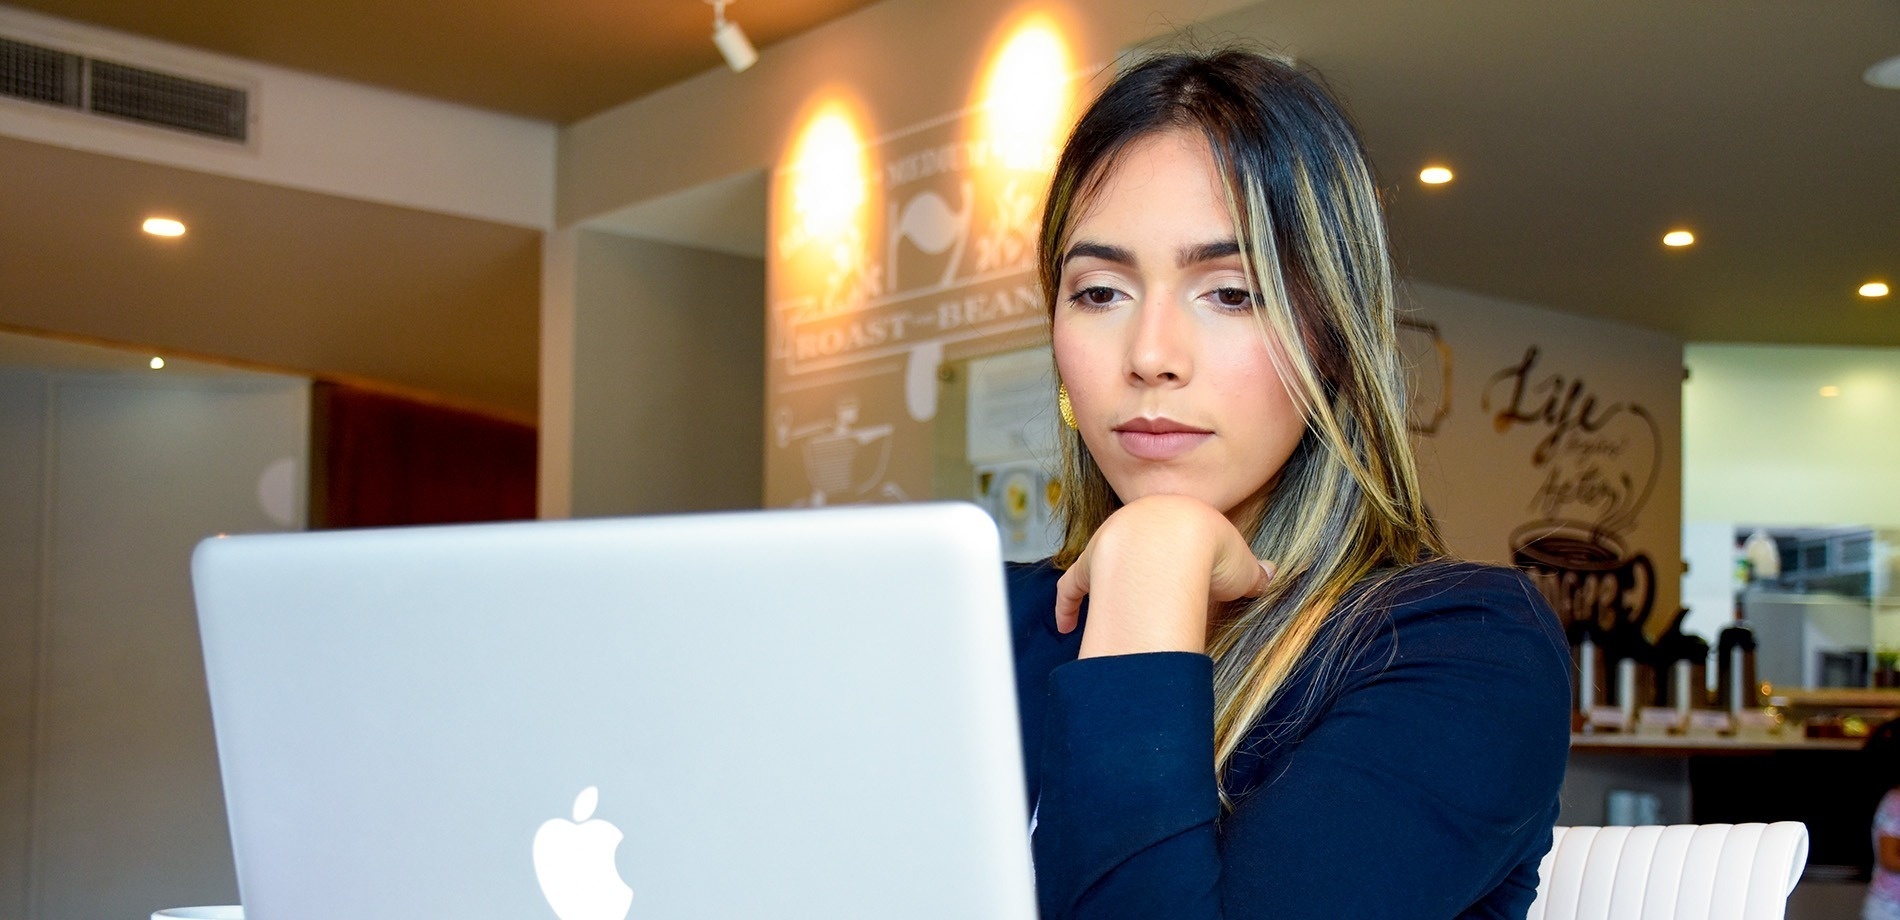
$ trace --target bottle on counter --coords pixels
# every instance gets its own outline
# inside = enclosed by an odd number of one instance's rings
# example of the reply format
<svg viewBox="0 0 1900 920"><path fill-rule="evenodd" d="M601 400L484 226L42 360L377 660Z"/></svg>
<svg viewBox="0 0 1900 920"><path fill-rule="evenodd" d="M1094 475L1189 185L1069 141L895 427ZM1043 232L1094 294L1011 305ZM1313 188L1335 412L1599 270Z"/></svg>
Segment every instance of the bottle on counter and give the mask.
<svg viewBox="0 0 1900 920"><path fill-rule="evenodd" d="M1627 732L1635 730L1643 694L1639 687L1639 676L1647 670L1634 657L1623 657L1616 662L1616 698L1620 723L1618 730Z"/></svg>
<svg viewBox="0 0 1900 920"><path fill-rule="evenodd" d="M1675 715L1671 733L1685 733L1691 724L1694 710L1709 709L1710 703L1706 680L1707 664L1710 646L1707 641L1696 636L1679 634L1666 648L1658 648L1665 663L1661 670L1657 703L1671 708Z"/></svg>
<svg viewBox="0 0 1900 920"><path fill-rule="evenodd" d="M1707 640L1699 636L1682 632L1681 627L1689 612L1688 608L1682 608L1669 628L1657 639L1653 655L1658 674L1653 705L1675 708L1700 709L1710 706L1706 682L1707 661L1711 646ZM1693 672L1684 677L1684 669Z"/></svg>
<svg viewBox="0 0 1900 920"><path fill-rule="evenodd" d="M1601 704L1605 694L1606 667L1601 648L1584 624L1574 624L1569 632L1573 663L1576 670L1575 693L1572 702L1572 731L1588 733L1593 730L1591 718L1593 711Z"/></svg>
<svg viewBox="0 0 1900 920"><path fill-rule="evenodd" d="M1755 665L1756 640L1752 631L1744 621L1738 620L1720 632L1717 645L1718 687L1718 705L1735 718L1745 711L1757 708L1761 703Z"/></svg>

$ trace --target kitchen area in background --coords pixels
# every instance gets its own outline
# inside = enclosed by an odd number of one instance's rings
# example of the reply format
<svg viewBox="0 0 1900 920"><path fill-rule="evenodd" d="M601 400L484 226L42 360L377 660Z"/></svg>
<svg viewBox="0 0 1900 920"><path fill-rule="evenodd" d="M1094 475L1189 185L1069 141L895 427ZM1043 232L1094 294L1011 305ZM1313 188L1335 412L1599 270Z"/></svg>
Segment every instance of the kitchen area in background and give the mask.
<svg viewBox="0 0 1900 920"><path fill-rule="evenodd" d="M1895 594L1900 529L1880 529L1864 526L1799 528L1743 526L1735 531L1730 543L1739 549L1738 579L1746 582L1737 596L1739 617L1753 630L1759 647L1756 663L1758 679L1773 686L1791 688L1900 688L1900 594Z"/></svg>
<svg viewBox="0 0 1900 920"><path fill-rule="evenodd" d="M1900 447L1892 406L1900 391L1900 356L1890 350L1690 343L1685 348L1683 510L1683 631L1714 642L1738 616L1753 634L1755 677L1774 697L1800 691L1867 690L1900 687L1900 475L1890 460ZM1889 709L1900 713L1900 690L1894 691ZM1817 722L1817 734L1834 730Z"/></svg>
<svg viewBox="0 0 1900 920"><path fill-rule="evenodd" d="M1595 801L1611 821L1710 822L1794 819L1808 824L1814 836L1809 871L1790 908L1809 895L1839 900L1813 916L1850 916L1872 862L1869 829L1875 803L1893 782L1894 758L1863 750L1870 733L1900 713L1900 690L1894 675L1900 637L1900 480L1890 459L1900 448L1892 404L1900 392L1900 353L1887 349L1689 342L1683 347L1681 612L1674 632L1707 645L1707 658L1698 658L1694 718L1673 730L1673 693L1645 700L1629 726L1595 726L1574 736L1565 805ZM1729 720L1731 687L1740 697L1745 720Z"/></svg>

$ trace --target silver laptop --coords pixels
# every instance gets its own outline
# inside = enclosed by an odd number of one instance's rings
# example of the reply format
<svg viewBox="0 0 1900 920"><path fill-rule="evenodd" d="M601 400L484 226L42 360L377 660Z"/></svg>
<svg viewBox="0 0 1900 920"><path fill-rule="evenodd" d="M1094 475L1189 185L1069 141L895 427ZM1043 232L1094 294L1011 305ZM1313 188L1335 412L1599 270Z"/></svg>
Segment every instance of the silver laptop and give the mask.
<svg viewBox="0 0 1900 920"><path fill-rule="evenodd" d="M242 899L250 920L480 918L599 920L678 918L1032 918L1035 911L1004 587L995 524L974 506L943 504L214 538L199 546L192 567Z"/></svg>

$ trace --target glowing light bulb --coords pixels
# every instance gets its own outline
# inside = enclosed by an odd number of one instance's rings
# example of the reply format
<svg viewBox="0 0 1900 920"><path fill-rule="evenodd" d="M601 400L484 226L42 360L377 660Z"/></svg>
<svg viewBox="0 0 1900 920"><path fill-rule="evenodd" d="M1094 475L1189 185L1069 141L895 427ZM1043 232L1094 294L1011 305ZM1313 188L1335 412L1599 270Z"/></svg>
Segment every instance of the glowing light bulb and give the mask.
<svg viewBox="0 0 1900 920"><path fill-rule="evenodd" d="M152 217L145 220L142 225L143 231L154 236L169 237L179 237L185 234L186 228L182 222L169 218Z"/></svg>
<svg viewBox="0 0 1900 920"><path fill-rule="evenodd" d="M1888 296L1890 289L1886 283L1876 281L1863 284L1858 290L1860 295L1867 298L1878 298Z"/></svg>
<svg viewBox="0 0 1900 920"><path fill-rule="evenodd" d="M1840 388L1837 386L1830 385L1821 387L1819 391L1819 395L1826 398L1834 398L1840 396Z"/></svg>
<svg viewBox="0 0 1900 920"><path fill-rule="evenodd" d="M1664 245L1677 248L1689 246L1695 242L1695 236L1688 230L1675 230L1665 234L1663 238Z"/></svg>
<svg viewBox="0 0 1900 920"><path fill-rule="evenodd" d="M154 370L165 368L166 363L162 357L154 356L149 360L149 367Z"/></svg>
<svg viewBox="0 0 1900 920"><path fill-rule="evenodd" d="M869 168L860 131L849 113L840 107L824 110L805 127L793 165L792 209L807 238L831 242L858 228L861 212L867 200Z"/></svg>
<svg viewBox="0 0 1900 920"><path fill-rule="evenodd" d="M1072 99L1070 75L1073 64L1068 45L1055 21L1037 15L1016 28L989 65L982 93L984 136L1007 169L1047 171L1052 168L1068 126Z"/></svg>
<svg viewBox="0 0 1900 920"><path fill-rule="evenodd" d="M1435 185L1449 183L1453 178L1453 171L1441 166L1432 166L1424 169L1418 174L1421 182Z"/></svg>

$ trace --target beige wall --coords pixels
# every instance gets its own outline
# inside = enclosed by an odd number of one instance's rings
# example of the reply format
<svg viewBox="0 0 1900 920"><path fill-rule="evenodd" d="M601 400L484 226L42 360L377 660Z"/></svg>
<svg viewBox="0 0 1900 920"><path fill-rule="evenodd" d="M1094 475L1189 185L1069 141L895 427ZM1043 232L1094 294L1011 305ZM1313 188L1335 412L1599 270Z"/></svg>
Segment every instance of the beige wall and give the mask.
<svg viewBox="0 0 1900 920"><path fill-rule="evenodd" d="M764 365L764 265L760 260L584 230L578 234L573 347L574 381L571 514L585 516L759 507L761 497L760 460Z"/></svg>
<svg viewBox="0 0 1900 920"><path fill-rule="evenodd" d="M1682 341L1668 335L1427 284L1413 284L1407 293L1416 317L1436 324L1449 351L1452 385L1439 431L1419 440L1419 460L1427 497L1456 553L1472 558L1511 564L1523 551L1526 537L1549 532L1553 521L1602 557L1595 561L1573 560L1577 589L1605 588L1614 579L1620 602L1635 614L1648 598L1642 626L1652 639L1669 625L1678 608L1681 589L1682 479ZM1410 349L1421 377L1436 376L1439 368L1413 338ZM1552 600L1560 613L1576 614L1592 606L1570 597ZM1537 351L1520 396L1513 369L1523 366L1531 348Z"/></svg>

